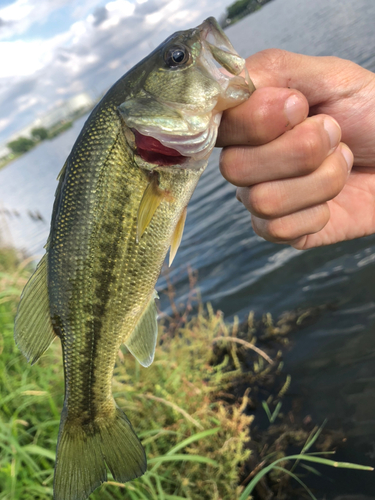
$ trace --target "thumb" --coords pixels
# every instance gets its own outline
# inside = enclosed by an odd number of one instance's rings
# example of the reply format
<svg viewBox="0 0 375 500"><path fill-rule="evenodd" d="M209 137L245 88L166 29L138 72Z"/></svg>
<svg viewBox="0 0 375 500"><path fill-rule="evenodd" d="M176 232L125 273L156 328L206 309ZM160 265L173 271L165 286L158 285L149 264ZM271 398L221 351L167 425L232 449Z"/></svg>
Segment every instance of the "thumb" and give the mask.
<svg viewBox="0 0 375 500"><path fill-rule="evenodd" d="M311 107L330 100L348 96L363 87L365 77L371 78L372 73L349 61L335 57L316 57L293 53L277 49L269 49L257 53L247 58L246 63L250 76L257 88L268 86L275 87L287 87L297 89L305 95Z"/></svg>

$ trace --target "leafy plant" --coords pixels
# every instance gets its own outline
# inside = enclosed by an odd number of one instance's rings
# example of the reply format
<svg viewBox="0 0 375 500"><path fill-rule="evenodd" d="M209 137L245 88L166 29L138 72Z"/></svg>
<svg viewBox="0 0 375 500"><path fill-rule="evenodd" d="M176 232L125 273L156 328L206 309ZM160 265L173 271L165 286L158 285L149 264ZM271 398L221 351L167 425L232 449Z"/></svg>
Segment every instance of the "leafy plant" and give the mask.
<svg viewBox="0 0 375 500"><path fill-rule="evenodd" d="M48 130L43 127L36 127L31 130L31 134L33 138L37 141L42 141L48 138Z"/></svg>
<svg viewBox="0 0 375 500"><path fill-rule="evenodd" d="M299 477L293 472L300 461L305 461L338 468L343 468L367 471L374 471L372 467L344 462L339 462L324 458L320 455L334 454L336 452L323 452L307 453L316 441L321 433L326 422L324 422L320 428L315 428L309 437L302 449L300 454L286 456L273 461L267 466L261 469L250 482L239 497L239 500L247 500L252 497L250 496L261 479L275 470L279 471L290 476L303 487L313 500L318 500L311 491ZM278 464L285 463L292 460L296 460L295 464L289 469ZM316 474L321 474L315 469L310 467L307 469Z"/></svg>

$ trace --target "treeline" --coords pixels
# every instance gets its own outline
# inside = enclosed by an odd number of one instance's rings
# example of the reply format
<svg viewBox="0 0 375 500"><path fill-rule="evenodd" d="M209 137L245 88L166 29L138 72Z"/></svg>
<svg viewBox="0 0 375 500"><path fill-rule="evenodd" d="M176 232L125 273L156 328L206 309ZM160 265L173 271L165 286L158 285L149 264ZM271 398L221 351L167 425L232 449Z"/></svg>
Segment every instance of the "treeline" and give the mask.
<svg viewBox="0 0 375 500"><path fill-rule="evenodd" d="M37 127L31 130L31 137L29 138L21 136L14 140L7 143L8 147L14 155L19 155L25 153L31 149L44 140L51 139L58 135L65 130L72 126L72 121L61 123L56 125L49 130L43 127Z"/></svg>
<svg viewBox="0 0 375 500"><path fill-rule="evenodd" d="M254 12L259 9L265 4L272 0L238 0L226 8L226 15L221 23L223 27L225 27Z"/></svg>

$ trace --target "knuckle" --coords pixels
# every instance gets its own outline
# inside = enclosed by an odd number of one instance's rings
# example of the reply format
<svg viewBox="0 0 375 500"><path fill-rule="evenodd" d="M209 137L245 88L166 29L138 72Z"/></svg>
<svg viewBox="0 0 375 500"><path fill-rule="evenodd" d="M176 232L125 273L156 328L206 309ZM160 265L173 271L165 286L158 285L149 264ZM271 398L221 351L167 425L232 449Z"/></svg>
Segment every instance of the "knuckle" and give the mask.
<svg viewBox="0 0 375 500"><path fill-rule="evenodd" d="M324 59L328 62L330 63L330 67L334 69L334 71L337 71L338 66L339 68L343 67L343 62L345 67L346 67L346 63L350 61L343 60L336 56L325 56Z"/></svg>
<svg viewBox="0 0 375 500"><path fill-rule="evenodd" d="M263 105L258 106L252 110L252 128L247 130L247 134L252 143L258 144L262 144L266 142L268 137L266 125L268 124L269 116L269 108L265 102Z"/></svg>
<svg viewBox="0 0 375 500"><path fill-rule="evenodd" d="M228 148L223 148L220 154L219 165L219 167L220 171L223 177L227 180L228 159L229 153L227 149Z"/></svg>
<svg viewBox="0 0 375 500"><path fill-rule="evenodd" d="M332 157L332 159L327 163L324 174L325 176L325 183L327 192L328 200L338 195L344 187L347 176L347 172L344 171L342 167L338 158Z"/></svg>
<svg viewBox="0 0 375 500"><path fill-rule="evenodd" d="M323 229L329 221L330 219L330 211L327 203L326 202L322 204L321 204L316 207L315 208L317 213L316 216L316 222L315 226L311 232L314 233L319 231Z"/></svg>
<svg viewBox="0 0 375 500"><path fill-rule="evenodd" d="M287 224L286 219L283 218L273 219L274 220L267 221L267 230L269 237L273 241L288 241L294 238L291 233L289 224Z"/></svg>
<svg viewBox="0 0 375 500"><path fill-rule="evenodd" d="M255 217L253 223L254 230L258 235L269 241L276 243L282 243L294 241L297 246L306 240L299 240L307 235L316 233L325 227L330 218L330 212L327 203L324 203L308 209L306 211L298 212L284 217L280 217L268 220L256 219Z"/></svg>
<svg viewBox="0 0 375 500"><path fill-rule="evenodd" d="M304 170L308 173L313 172L320 164L324 156L322 153L322 149L324 146L321 133L319 133L318 127L314 124L307 124L302 137L296 138L294 151L295 161L304 165Z"/></svg>
<svg viewBox="0 0 375 500"><path fill-rule="evenodd" d="M260 53L264 62L263 64L269 69L277 71L280 68L285 66L285 61L288 57L288 53L281 49L270 48L272 49L265 49Z"/></svg>
<svg viewBox="0 0 375 500"><path fill-rule="evenodd" d="M346 93L349 85L353 83L353 77L358 74L358 67L354 62L347 60L340 59L339 57L333 56L326 56L326 60L329 61L332 74L337 82L337 91Z"/></svg>
<svg viewBox="0 0 375 500"><path fill-rule="evenodd" d="M251 217L251 222L253 230L257 235L263 238L264 238L263 232L262 230L262 226L259 222L259 219L253 215Z"/></svg>
<svg viewBox="0 0 375 500"><path fill-rule="evenodd" d="M249 203L251 212L259 217L266 219L271 218L276 216L278 207L277 199L271 187L266 183L262 183L264 184L259 184L252 187L250 189Z"/></svg>
<svg viewBox="0 0 375 500"><path fill-rule="evenodd" d="M223 177L230 183L235 184L236 179L239 177L237 152L236 148L232 147L227 147L222 150L219 163L220 171Z"/></svg>

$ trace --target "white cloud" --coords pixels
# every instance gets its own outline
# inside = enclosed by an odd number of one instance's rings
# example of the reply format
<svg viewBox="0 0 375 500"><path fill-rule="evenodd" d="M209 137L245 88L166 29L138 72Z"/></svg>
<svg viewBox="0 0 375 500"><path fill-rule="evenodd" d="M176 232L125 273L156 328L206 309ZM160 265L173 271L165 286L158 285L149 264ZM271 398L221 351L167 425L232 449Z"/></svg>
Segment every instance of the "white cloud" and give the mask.
<svg viewBox="0 0 375 500"><path fill-rule="evenodd" d="M13 3L8 5L0 10L0 16L3 21L8 22L16 22L21 21L28 17L34 8L34 7L29 0L18 0Z"/></svg>
<svg viewBox="0 0 375 500"><path fill-rule="evenodd" d="M34 23L43 24L45 23L52 12L60 8L64 5L69 3L72 0L16 0L15 2L0 9L0 16L1 24L0 39L6 39L10 37L24 34Z"/></svg>
<svg viewBox="0 0 375 500"><path fill-rule="evenodd" d="M51 55L41 49L42 41L34 42L25 42L21 40L18 40L14 42L0 42L0 77L3 78L14 76L26 76L34 73L43 67L47 62L48 64Z"/></svg>
<svg viewBox="0 0 375 500"><path fill-rule="evenodd" d="M131 3L126 0L116 0L110 2L105 5L105 9L107 10L109 14L108 18L101 23L100 29L105 30L109 29L119 24L119 23L122 18L131 16L134 12L135 8L135 4Z"/></svg>
<svg viewBox="0 0 375 500"><path fill-rule="evenodd" d="M11 120L9 119L11 118L4 118L0 119L0 131L4 130L9 124Z"/></svg>
<svg viewBox="0 0 375 500"><path fill-rule="evenodd" d="M22 96L18 101L18 111L22 113L23 112L30 108L34 107L35 105L39 103L39 99L36 97Z"/></svg>
<svg viewBox="0 0 375 500"><path fill-rule="evenodd" d="M54 105L61 98L65 99L82 91L89 91L95 97L114 83L117 79L174 31L193 27L210 15L223 13L227 0L137 0L133 3L126 0L113 0L106 3L102 0L16 0L6 12L12 34L24 32L34 23L49 23L54 6L72 5L70 22L63 31L51 37L27 40L24 35L19 35L16 40L0 41L0 143L13 132L25 126ZM5 8L0 11L1 18ZM39 8L44 14L38 13Z"/></svg>
<svg viewBox="0 0 375 500"><path fill-rule="evenodd" d="M0 41L0 78L27 76L34 74L52 62L57 48L62 46L74 37L74 32L68 32L59 34L52 38L46 40L40 39L28 41L20 39L13 41ZM77 41L80 39L77 36Z"/></svg>
<svg viewBox="0 0 375 500"><path fill-rule="evenodd" d="M71 2L72 13L71 14L73 19L82 19L97 6L106 3L102 1L88 0L81 0L79 1Z"/></svg>
<svg viewBox="0 0 375 500"><path fill-rule="evenodd" d="M120 59L116 59L114 60L109 62L108 64L108 68L113 69L111 70L116 69L120 66L121 62Z"/></svg>

